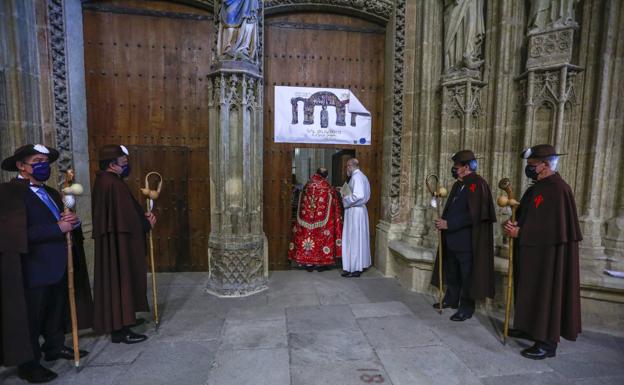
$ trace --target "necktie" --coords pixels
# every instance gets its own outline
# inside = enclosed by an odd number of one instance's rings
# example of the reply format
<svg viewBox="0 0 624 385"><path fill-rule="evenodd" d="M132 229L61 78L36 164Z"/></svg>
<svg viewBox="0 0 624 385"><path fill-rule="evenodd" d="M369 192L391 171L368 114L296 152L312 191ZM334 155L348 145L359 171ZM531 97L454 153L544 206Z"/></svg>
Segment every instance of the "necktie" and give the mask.
<svg viewBox="0 0 624 385"><path fill-rule="evenodd" d="M39 188L36 193L40 198L46 205L54 215L57 220L61 219L60 218L60 214L59 210L47 193L44 188Z"/></svg>

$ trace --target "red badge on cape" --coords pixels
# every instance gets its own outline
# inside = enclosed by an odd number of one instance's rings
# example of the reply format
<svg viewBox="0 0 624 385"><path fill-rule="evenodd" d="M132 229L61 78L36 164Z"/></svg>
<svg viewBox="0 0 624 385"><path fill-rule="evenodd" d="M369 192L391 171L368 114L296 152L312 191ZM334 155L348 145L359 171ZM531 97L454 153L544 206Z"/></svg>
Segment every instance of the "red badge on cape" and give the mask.
<svg viewBox="0 0 624 385"><path fill-rule="evenodd" d="M469 189L472 190L470 191L474 193L476 189L476 185L477 184L473 183L469 186Z"/></svg>
<svg viewBox="0 0 624 385"><path fill-rule="evenodd" d="M543 203L544 199L541 193L536 197L534 199L535 207L537 208Z"/></svg>

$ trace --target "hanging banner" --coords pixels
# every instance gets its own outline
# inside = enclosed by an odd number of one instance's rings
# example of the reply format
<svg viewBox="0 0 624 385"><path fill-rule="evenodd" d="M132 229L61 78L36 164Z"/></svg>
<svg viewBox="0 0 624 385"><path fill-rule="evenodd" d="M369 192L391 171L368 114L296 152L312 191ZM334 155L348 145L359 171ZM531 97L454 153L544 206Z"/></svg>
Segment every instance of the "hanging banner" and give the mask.
<svg viewBox="0 0 624 385"><path fill-rule="evenodd" d="M275 86L275 96L274 139L276 143L342 144L359 145L371 145L371 117L370 113L350 90L345 89L300 87Z"/></svg>

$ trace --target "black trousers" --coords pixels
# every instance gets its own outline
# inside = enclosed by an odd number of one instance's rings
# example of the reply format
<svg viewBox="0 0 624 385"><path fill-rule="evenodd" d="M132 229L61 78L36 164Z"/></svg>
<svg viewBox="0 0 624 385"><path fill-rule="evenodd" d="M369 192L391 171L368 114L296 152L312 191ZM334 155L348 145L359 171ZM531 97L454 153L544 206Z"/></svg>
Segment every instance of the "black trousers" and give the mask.
<svg viewBox="0 0 624 385"><path fill-rule="evenodd" d="M475 301L467 295L470 289L470 280L472 269L472 252L458 252L452 251L446 248L444 257L445 281L447 288L445 294L444 302L451 305L459 304L459 311L467 315L473 315L475 307Z"/></svg>
<svg viewBox="0 0 624 385"><path fill-rule="evenodd" d="M66 314L67 298L67 289L66 280L62 279L61 281L55 284L36 288L26 288L25 292L28 315L29 329L34 356L34 360L20 365L21 369L28 369L39 364L41 353L52 353L60 351L63 348L65 339L64 326ZM39 339L42 335L44 340L43 345L40 345Z"/></svg>

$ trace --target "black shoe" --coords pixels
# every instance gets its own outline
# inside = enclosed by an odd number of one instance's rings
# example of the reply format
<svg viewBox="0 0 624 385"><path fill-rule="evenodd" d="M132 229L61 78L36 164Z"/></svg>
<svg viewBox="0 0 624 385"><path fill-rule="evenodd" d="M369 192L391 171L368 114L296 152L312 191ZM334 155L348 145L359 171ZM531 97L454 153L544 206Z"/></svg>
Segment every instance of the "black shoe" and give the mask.
<svg viewBox="0 0 624 385"><path fill-rule="evenodd" d="M532 347L522 350L521 354L523 357L535 360L540 360L544 359L548 357L555 357L556 353L554 350L547 350L543 348L540 343L535 343Z"/></svg>
<svg viewBox="0 0 624 385"><path fill-rule="evenodd" d="M56 373L40 365L38 365L29 370L18 369L18 377L30 383L46 383L51 381L58 377Z"/></svg>
<svg viewBox="0 0 624 385"><path fill-rule="evenodd" d="M361 273L360 271L358 271L350 273L349 277L360 277Z"/></svg>
<svg viewBox="0 0 624 385"><path fill-rule="evenodd" d="M313 272L314 270L314 266L312 265L308 265L310 266L306 266L305 269L308 272Z"/></svg>
<svg viewBox="0 0 624 385"><path fill-rule="evenodd" d="M111 335L111 343L118 343L133 344L142 342L147 340L148 336L135 333L129 329L124 329L118 332L113 332Z"/></svg>
<svg viewBox="0 0 624 385"><path fill-rule="evenodd" d="M58 359L74 360L74 350L68 347L64 346L60 351L52 353L45 353L45 361L54 361ZM87 356L88 352L84 350L79 350L79 354L80 358Z"/></svg>
<svg viewBox="0 0 624 385"><path fill-rule="evenodd" d="M518 329L509 329L508 332L508 336L514 338L529 340L531 340L532 342L533 338L530 335Z"/></svg>
<svg viewBox="0 0 624 385"><path fill-rule="evenodd" d="M457 309L458 307L458 305L452 305L448 304L445 302L442 303L442 308L444 309L448 308ZM439 301L438 303L433 304L433 308L435 309L439 309L440 307Z"/></svg>
<svg viewBox="0 0 624 385"><path fill-rule="evenodd" d="M350 277L351 273L347 271L343 271L341 274L342 277Z"/></svg>
<svg viewBox="0 0 624 385"><path fill-rule="evenodd" d="M462 322L472 317L472 314L468 314L458 311L450 317L450 320L458 322Z"/></svg>

